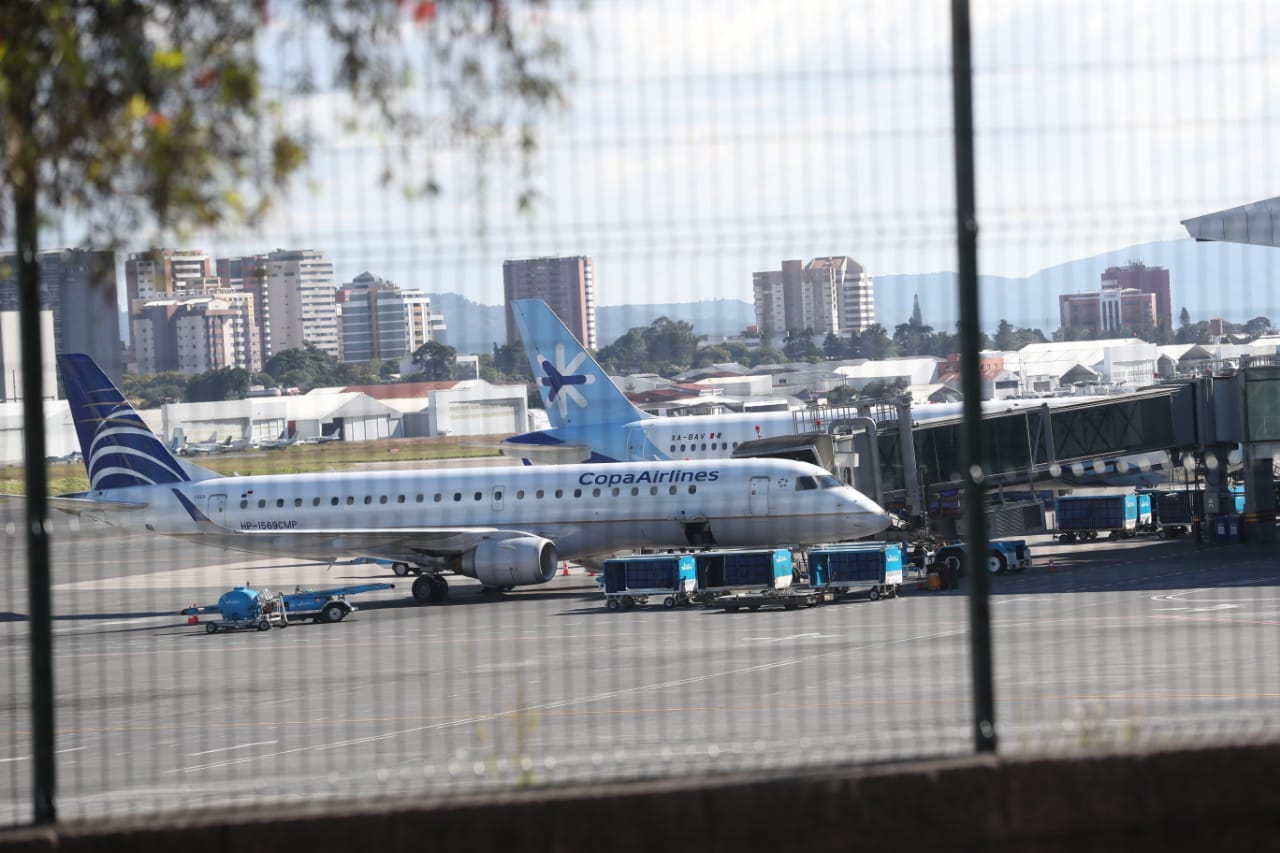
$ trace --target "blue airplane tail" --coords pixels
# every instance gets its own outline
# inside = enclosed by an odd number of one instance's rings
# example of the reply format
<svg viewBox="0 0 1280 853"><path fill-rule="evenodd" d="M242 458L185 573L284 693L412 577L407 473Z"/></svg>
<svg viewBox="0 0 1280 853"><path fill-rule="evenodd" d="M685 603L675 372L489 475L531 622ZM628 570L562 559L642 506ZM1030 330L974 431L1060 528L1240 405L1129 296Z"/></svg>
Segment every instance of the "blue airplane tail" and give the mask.
<svg viewBox="0 0 1280 853"><path fill-rule="evenodd" d="M58 356L58 362L92 490L134 486L186 482L194 478L144 423L138 413L91 358L83 353Z"/></svg>
<svg viewBox="0 0 1280 853"><path fill-rule="evenodd" d="M549 307L542 300L513 300L510 305L544 405L553 428L624 423L648 417L633 405Z"/></svg>

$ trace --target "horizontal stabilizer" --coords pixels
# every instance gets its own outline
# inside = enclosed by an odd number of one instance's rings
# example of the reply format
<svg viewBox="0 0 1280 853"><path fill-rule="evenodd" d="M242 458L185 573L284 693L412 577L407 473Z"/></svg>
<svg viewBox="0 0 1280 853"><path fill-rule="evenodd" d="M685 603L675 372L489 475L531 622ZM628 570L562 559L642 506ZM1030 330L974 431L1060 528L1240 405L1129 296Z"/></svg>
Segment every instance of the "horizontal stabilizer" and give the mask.
<svg viewBox="0 0 1280 853"><path fill-rule="evenodd" d="M71 495L48 497L46 501L49 507L65 512L75 514L103 510L128 511L144 509L150 504L146 502L128 502L101 500ZM26 501L26 495L0 494L0 500L9 501Z"/></svg>
<svg viewBox="0 0 1280 853"><path fill-rule="evenodd" d="M509 441L497 444L498 452L503 456L528 460L532 463L541 465L552 464L570 464L590 461L592 457L592 449L589 445L564 443L560 444L540 444Z"/></svg>

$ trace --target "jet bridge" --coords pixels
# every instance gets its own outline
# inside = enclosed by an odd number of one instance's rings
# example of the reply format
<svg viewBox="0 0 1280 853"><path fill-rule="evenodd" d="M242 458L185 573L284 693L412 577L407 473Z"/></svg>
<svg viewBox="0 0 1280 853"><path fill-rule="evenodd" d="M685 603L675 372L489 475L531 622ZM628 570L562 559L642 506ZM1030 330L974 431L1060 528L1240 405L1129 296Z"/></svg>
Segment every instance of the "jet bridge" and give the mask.
<svg viewBox="0 0 1280 853"><path fill-rule="evenodd" d="M988 433L985 481L992 487L1043 480L1071 481L1097 474L1126 473L1124 457L1161 453L1177 448L1192 448L1198 444L1192 385L1158 387L1104 401L1093 401L1051 408L1047 405L983 414L983 429ZM882 485L885 492L910 491L910 461L930 486L962 485L961 466L963 418L952 417L913 426L909 452L905 452L901 430L881 430L878 437Z"/></svg>
<svg viewBox="0 0 1280 853"><path fill-rule="evenodd" d="M985 481L991 492L1044 485L1137 485L1150 473L1194 457L1205 480L1207 502L1225 489L1229 457L1243 447L1244 474L1248 480L1245 526L1257 528L1259 538L1274 535L1275 501L1271 478L1271 457L1280 454L1280 367L1263 363L1234 372L1148 388L1133 393L1052 406L1025 400L1009 401L1008 411L993 411L985 403L982 424L988 435ZM808 408L794 414L795 436L780 438L788 454L806 452L845 481L887 506L901 501L916 518L924 514L927 494L960 490L963 418L957 415L914 424L909 400L903 398ZM741 455L775 455L780 447L743 447ZM830 436L830 442L799 450L805 436Z"/></svg>

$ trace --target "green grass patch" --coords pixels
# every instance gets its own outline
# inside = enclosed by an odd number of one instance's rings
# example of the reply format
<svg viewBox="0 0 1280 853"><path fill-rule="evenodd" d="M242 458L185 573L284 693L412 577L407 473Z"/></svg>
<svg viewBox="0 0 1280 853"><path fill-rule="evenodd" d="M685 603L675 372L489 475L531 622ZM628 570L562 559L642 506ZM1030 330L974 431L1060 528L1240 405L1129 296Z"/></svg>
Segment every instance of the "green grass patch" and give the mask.
<svg viewBox="0 0 1280 853"><path fill-rule="evenodd" d="M279 450L254 450L192 456L188 461L225 475L285 474L351 470L361 465L388 462L429 461L448 459L493 457L498 455L491 445L503 437L443 437L395 439L361 442L336 441L317 445L295 445ZM58 463L47 466L50 495L87 491L90 483L81 463ZM7 466L0 469L0 494L25 494L24 466Z"/></svg>

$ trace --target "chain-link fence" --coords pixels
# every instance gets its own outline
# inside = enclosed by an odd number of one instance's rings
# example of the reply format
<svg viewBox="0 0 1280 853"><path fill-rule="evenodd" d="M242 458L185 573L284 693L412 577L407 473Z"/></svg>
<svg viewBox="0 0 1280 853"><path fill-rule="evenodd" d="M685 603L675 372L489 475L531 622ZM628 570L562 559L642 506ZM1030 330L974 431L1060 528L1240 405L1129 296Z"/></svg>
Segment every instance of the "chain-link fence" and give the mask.
<svg viewBox="0 0 1280 853"><path fill-rule="evenodd" d="M962 501L923 457L917 507L905 494L874 495L920 528L875 534L905 539L900 576L881 564L833 602L794 596L819 584L799 531L816 517L792 472L762 467L766 505L750 472L713 467L731 450L724 430L681 421L622 482L593 441L633 440L623 423L561 442L572 480L496 451L498 439L548 426L525 410L528 373L502 306L523 285L578 303L604 370L645 407L749 413L911 394L917 414L958 399L961 369L951 5L936 0L896 3L658 2L512 4L513 39L554 43L540 56L558 94L537 105L481 81L503 43L481 48L471 77L446 78L415 57L398 100L434 119L408 149L325 79L340 58L297 4L271 5L257 35L264 82L284 103L264 124L312 141L310 164L254 226L163 232L115 250L129 366L205 376L256 338L258 357L238 394L196 405L187 385L117 381L164 447L112 451L198 465L141 492L112 491L87 468L138 467L74 440L74 415L46 383L50 494L49 538L52 626L30 623L29 520L21 499L7 502L0 623L0 824L40 819L32 633L52 628L53 799L59 818L77 819L329 799L423 796L963 755L975 749L975 695L968 592L987 580L995 731L1000 752L1025 753L1276 737L1280 674L1274 534L1274 506L1257 495L1272 445L1187 451L1239 509L1163 524L1123 510L1136 488L1189 490L1180 453L1123 464L1126 437L1078 477L1025 488L1116 497L1120 515L1062 541L1055 517L1020 537L1031 554L925 565L940 546L964 535ZM1279 248L1189 239L1181 221L1264 198L1271 188L1280 12L1270 2L973 3L969 12L981 350L983 397L1100 397L1168 379L1220 378L1263 364L1280 286ZM790 589L706 607L661 573L644 589L604 584L598 559L577 556L584 533L612 520L643 529L608 533L618 545L762 546L753 532L775 530L774 547L795 547L796 573L747 581L693 574L698 592ZM5 408L6 493L24 491L20 403ZM293 603L287 631L270 614L268 594L319 591L345 602L337 612ZM516 260L580 258L575 278L518 283ZM196 253L207 266L176 295L177 264L144 265L156 245ZM447 22L448 3L399 4L404 38ZM6 398L20 400L18 327L0 316ZM479 357L470 370L436 374L428 339ZM79 221L50 218L39 233L41 248L77 247ZM343 346L405 336L396 355L342 362ZM195 331L237 322L218 356L194 350ZM377 301L395 305L393 322L353 320ZM64 297L46 337L60 336L77 300ZM411 290L430 298L414 339ZM254 318L236 313L237 296L257 288ZM316 274L321 297L288 281ZM538 353L569 374L583 362ZM57 349L75 353L85 338L72 332ZM310 324L328 311L330 339ZM688 482L671 472L720 471Z"/></svg>

